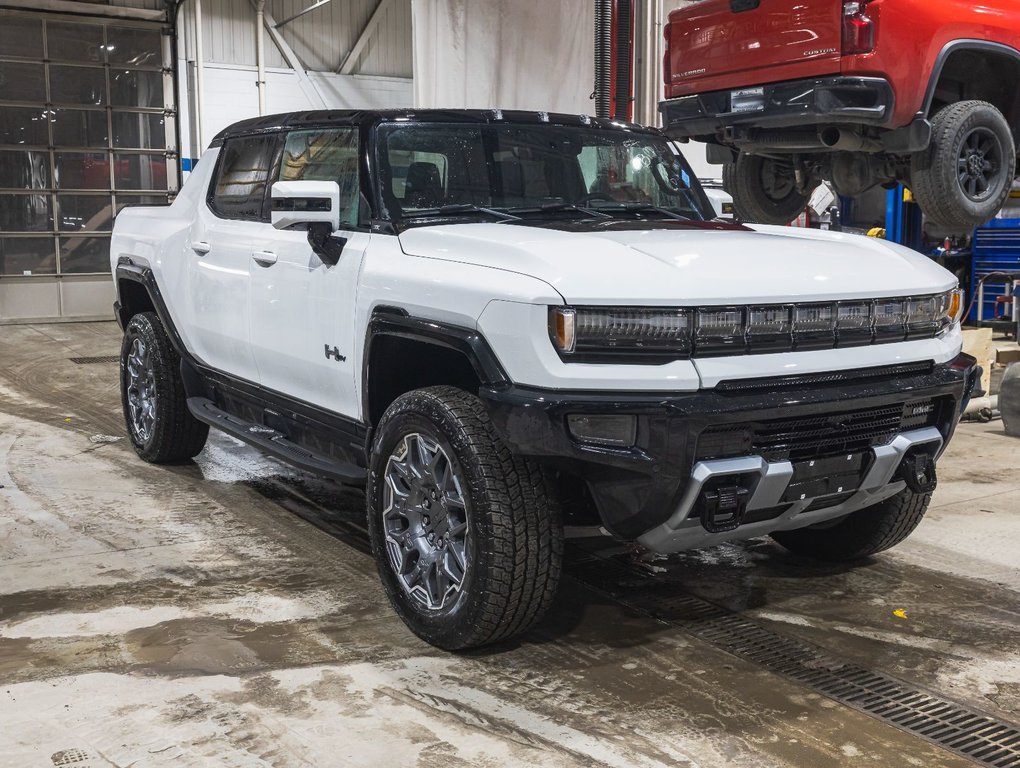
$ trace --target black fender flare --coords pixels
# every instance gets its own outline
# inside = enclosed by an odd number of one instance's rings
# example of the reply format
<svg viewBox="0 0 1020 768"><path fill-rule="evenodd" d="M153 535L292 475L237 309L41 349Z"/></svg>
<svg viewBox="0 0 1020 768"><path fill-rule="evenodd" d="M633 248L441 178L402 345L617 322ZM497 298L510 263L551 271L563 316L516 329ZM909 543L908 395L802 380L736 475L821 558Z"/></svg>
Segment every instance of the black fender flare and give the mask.
<svg viewBox="0 0 1020 768"><path fill-rule="evenodd" d="M120 284L123 279L139 284L145 289L151 303L166 331L175 350L183 361L194 358L186 348L172 319L153 272L149 266L134 263L129 257L122 257L117 264L115 275L118 297L114 304L114 310L117 321L123 331L126 327L132 314L129 307L123 305L120 294Z"/></svg>
<svg viewBox="0 0 1020 768"><path fill-rule="evenodd" d="M475 329L412 316L404 309L393 307L378 307L374 311L368 323L362 357L362 409L366 419L370 411L369 392L371 350L373 342L382 336L398 337L435 345L456 351L466 357L483 387L499 389L509 387L512 381L485 338Z"/></svg>
<svg viewBox="0 0 1020 768"><path fill-rule="evenodd" d="M1020 51L1001 43L977 39L962 39L952 41L946 44L939 53L934 63L919 116L929 118L937 86L946 63L952 54L965 50L971 50L1008 56L1020 64Z"/></svg>

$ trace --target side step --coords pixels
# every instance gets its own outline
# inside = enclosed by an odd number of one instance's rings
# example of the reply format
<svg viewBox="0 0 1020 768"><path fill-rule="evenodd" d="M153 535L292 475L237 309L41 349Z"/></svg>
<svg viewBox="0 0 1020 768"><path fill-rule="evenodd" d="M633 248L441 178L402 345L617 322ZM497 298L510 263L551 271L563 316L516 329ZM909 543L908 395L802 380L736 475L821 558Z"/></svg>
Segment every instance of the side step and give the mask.
<svg viewBox="0 0 1020 768"><path fill-rule="evenodd" d="M345 463L311 451L290 441L282 434L268 427L252 423L231 415L219 408L209 399L201 397L188 397L187 402L188 408L194 417L297 468L351 485L365 485L367 470L353 464Z"/></svg>

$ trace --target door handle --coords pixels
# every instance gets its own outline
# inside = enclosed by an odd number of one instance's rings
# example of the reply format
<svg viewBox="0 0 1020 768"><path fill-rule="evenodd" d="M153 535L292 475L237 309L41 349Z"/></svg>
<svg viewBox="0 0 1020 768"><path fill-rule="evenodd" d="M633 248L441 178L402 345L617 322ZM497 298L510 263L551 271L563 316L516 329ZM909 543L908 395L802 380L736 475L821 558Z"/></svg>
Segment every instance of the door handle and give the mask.
<svg viewBox="0 0 1020 768"><path fill-rule="evenodd" d="M211 245L207 242L201 241L197 241L192 243L192 247L193 251L199 255L204 255L208 254L211 250Z"/></svg>
<svg viewBox="0 0 1020 768"><path fill-rule="evenodd" d="M252 257L256 263L264 267L269 267L276 263L277 259L277 255L275 253L268 251L254 251Z"/></svg>

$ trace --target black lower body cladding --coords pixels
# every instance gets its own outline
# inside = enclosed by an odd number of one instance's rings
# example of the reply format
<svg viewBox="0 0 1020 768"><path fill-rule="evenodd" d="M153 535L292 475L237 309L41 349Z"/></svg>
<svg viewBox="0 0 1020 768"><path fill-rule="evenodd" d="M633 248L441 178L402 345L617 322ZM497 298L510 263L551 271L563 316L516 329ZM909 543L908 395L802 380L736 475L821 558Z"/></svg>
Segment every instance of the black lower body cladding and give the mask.
<svg viewBox="0 0 1020 768"><path fill-rule="evenodd" d="M699 460L758 455L769 461L803 462L854 452L868 454L871 447L886 444L899 432L933 426L948 443L973 385L974 358L962 354L949 363L847 372L845 376L776 379L772 387L765 381L688 393L564 392L514 387L481 391L495 425L515 452L580 478L588 485L603 523L615 534L631 540L667 520L676 508L690 480L693 467ZM598 445L576 439L566 418L571 414L626 415L636 419L636 438L632 446Z"/></svg>

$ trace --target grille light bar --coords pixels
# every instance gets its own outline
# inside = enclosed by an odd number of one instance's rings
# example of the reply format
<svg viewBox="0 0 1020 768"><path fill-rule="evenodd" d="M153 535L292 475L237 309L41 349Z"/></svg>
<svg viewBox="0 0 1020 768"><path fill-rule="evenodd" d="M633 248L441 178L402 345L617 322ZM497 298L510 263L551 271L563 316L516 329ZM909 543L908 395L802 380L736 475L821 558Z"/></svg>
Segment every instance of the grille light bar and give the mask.
<svg viewBox="0 0 1020 768"><path fill-rule="evenodd" d="M744 306L680 308L609 307L550 307L549 330L554 346L563 356L589 361L618 359L622 356L657 361L740 354L840 348L936 337L957 324L962 303L958 290L943 294L878 300Z"/></svg>

